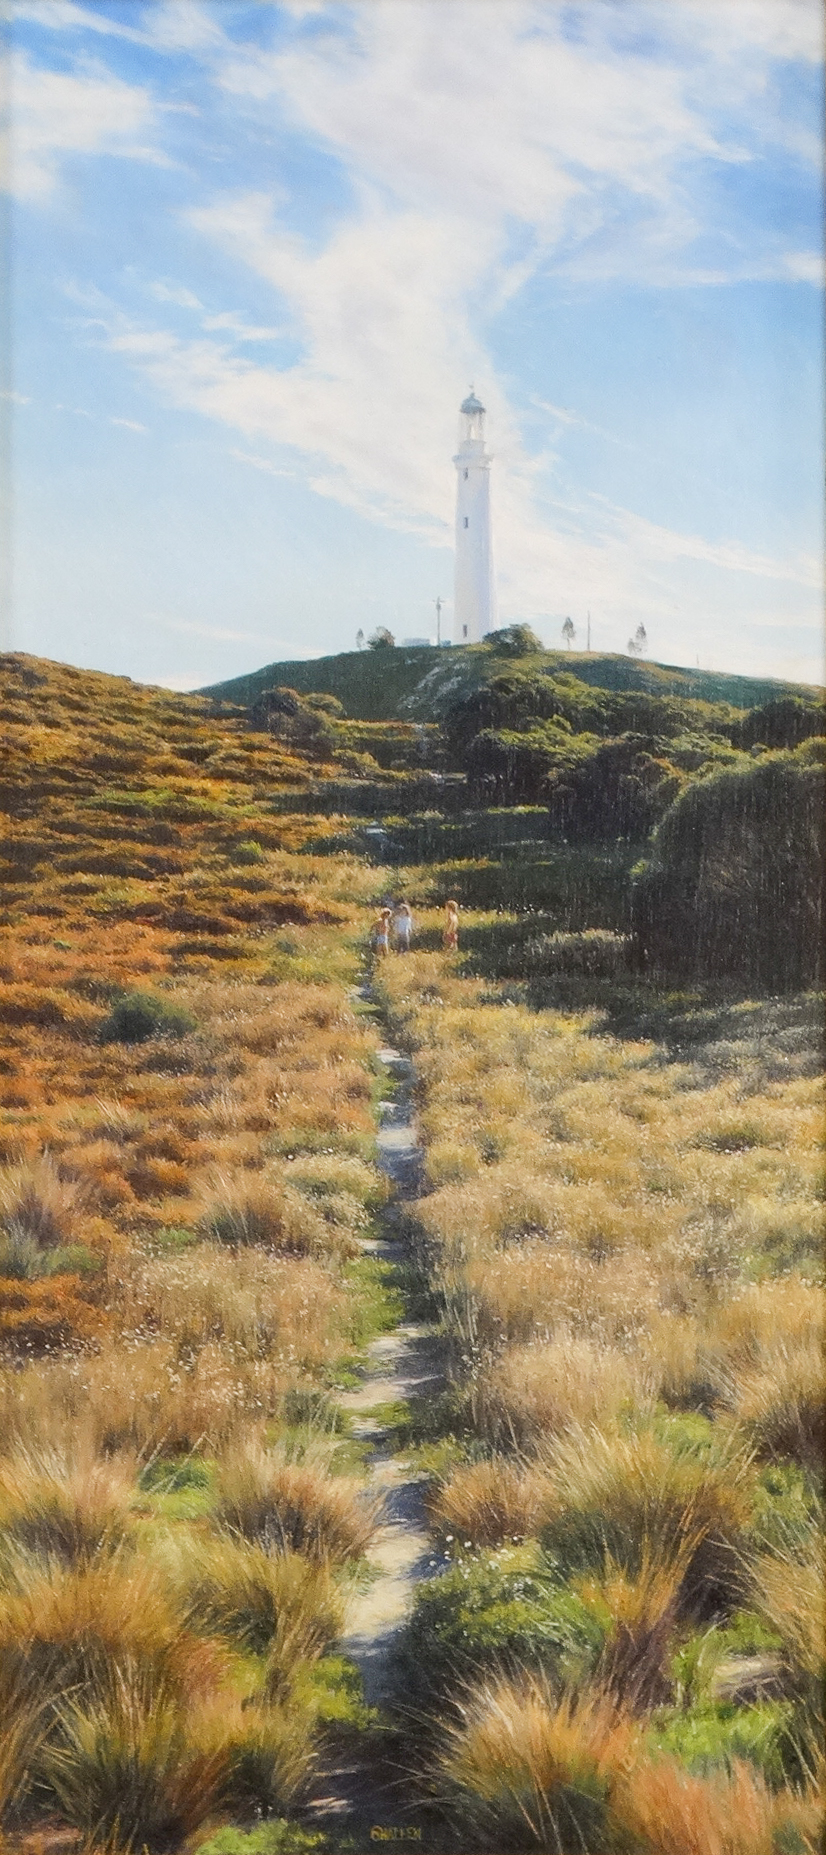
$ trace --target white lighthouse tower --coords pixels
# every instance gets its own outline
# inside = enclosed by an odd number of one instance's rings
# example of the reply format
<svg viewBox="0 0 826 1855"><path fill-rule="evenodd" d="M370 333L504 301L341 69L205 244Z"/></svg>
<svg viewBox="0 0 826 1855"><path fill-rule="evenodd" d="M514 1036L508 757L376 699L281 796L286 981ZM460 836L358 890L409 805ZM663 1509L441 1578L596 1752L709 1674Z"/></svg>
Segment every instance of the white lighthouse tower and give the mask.
<svg viewBox="0 0 826 1855"><path fill-rule="evenodd" d="M498 624L492 548L490 498L490 468L492 459L486 448L484 431L485 409L472 390L461 406L459 445L454 461L457 471L454 623L454 644L477 643Z"/></svg>

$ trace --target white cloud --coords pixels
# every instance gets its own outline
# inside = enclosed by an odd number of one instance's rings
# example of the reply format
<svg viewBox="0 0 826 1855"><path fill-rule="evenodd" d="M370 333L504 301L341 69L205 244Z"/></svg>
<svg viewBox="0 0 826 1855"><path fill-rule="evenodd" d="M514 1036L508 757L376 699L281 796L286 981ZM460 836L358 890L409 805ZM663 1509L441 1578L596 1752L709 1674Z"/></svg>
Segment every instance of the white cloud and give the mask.
<svg viewBox="0 0 826 1855"><path fill-rule="evenodd" d="M121 417L112 416L109 421L112 425L120 427L143 434L147 433L148 429L146 425L140 422Z"/></svg>
<svg viewBox="0 0 826 1855"><path fill-rule="evenodd" d="M181 308L200 311L203 307L198 297L186 287L177 285L170 286L159 280L149 285L151 294L159 301L169 303Z"/></svg>
<svg viewBox="0 0 826 1855"><path fill-rule="evenodd" d="M250 325L238 314L231 312L223 312L219 314L204 317L202 327L209 332L225 332L235 336L236 340L242 342L266 342L281 338L284 331L276 327Z"/></svg>
<svg viewBox="0 0 826 1855"><path fill-rule="evenodd" d="M70 154L110 154L159 163L165 159L158 149L138 138L149 134L155 126L156 110L148 91L104 72L67 73L36 67L21 55L14 62L11 86L11 121L9 175L12 190L24 197L45 196L55 185L60 159Z"/></svg>
<svg viewBox="0 0 826 1855"><path fill-rule="evenodd" d="M787 253L784 262L787 275L795 280L810 283L822 288L824 281L824 257L822 252L803 251Z"/></svg>

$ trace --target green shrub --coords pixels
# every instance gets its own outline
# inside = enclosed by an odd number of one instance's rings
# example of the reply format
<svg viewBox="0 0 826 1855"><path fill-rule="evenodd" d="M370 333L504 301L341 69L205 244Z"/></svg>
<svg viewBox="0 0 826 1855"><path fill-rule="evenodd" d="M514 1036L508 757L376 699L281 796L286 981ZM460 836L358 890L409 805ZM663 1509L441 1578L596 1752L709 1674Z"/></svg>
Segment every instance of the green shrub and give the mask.
<svg viewBox="0 0 826 1855"><path fill-rule="evenodd" d="M168 999L146 992L134 991L125 994L117 1001L99 1029L98 1034L101 1042L140 1043L151 1039L163 1037L181 1039L196 1029L196 1020L185 1008L170 1003Z"/></svg>
<svg viewBox="0 0 826 1855"><path fill-rule="evenodd" d="M824 773L805 745L794 752L769 753L688 783L665 814L658 828L651 860L638 868L633 899L634 931L639 955L656 967L684 977L729 976L762 990L801 988L816 983L822 970L821 925L826 844Z"/></svg>
<svg viewBox="0 0 826 1855"><path fill-rule="evenodd" d="M491 1665L541 1669L560 1682L594 1665L603 1641L604 1630L586 1605L562 1584L552 1562L531 1545L461 1559L446 1572L419 1586L399 1651L405 1692L423 1707L448 1698L462 1684Z"/></svg>
<svg viewBox="0 0 826 1855"><path fill-rule="evenodd" d="M758 1768L769 1784L779 1787L790 1775L799 1776L799 1767L793 1756L789 1730L791 1715L790 1704L781 1700L765 1701L758 1705L738 1706L726 1702L707 1700L689 1709L664 1713L656 1720L650 1735L655 1750L675 1755L692 1773L707 1775L718 1769L732 1770L735 1761L745 1759Z"/></svg>
<svg viewBox="0 0 826 1855"><path fill-rule="evenodd" d="M199 1844L198 1855L312 1855L312 1851L322 1851L328 1838L322 1833L307 1831L294 1822L279 1817L248 1831L228 1826Z"/></svg>

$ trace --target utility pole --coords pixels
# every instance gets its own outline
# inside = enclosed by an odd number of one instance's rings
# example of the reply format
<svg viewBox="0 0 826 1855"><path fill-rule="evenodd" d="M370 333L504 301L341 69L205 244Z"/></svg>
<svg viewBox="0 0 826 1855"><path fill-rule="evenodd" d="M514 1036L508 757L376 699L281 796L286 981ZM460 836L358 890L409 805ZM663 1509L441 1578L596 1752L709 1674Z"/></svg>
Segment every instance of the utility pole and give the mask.
<svg viewBox="0 0 826 1855"><path fill-rule="evenodd" d="M440 595L435 600L435 605L437 616L437 648L441 643L441 624L442 600Z"/></svg>
<svg viewBox="0 0 826 1855"><path fill-rule="evenodd" d="M590 611L588 611L587 618L587 643L586 648L588 653L590 653L591 647L591 618Z"/></svg>

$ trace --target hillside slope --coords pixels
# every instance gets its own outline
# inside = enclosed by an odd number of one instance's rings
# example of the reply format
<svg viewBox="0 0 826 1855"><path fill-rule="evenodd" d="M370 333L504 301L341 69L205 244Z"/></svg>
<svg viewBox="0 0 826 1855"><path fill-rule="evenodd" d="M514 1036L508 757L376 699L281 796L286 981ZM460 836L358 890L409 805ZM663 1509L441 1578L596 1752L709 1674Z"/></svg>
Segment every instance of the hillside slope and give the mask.
<svg viewBox="0 0 826 1855"><path fill-rule="evenodd" d="M496 668L513 668L513 657L498 658L489 645L476 645L437 652L427 647L343 653L318 659L275 662L251 673L206 687L199 694L247 706L267 688L283 684L300 692L324 692L340 699L348 716L373 722L402 716L420 721L438 720L450 702L472 690ZM526 661L552 674L564 668L591 685L618 690L640 689L656 695L678 695L710 701L725 701L742 710L759 705L779 695L811 693L802 685L637 661L624 655L545 651Z"/></svg>

